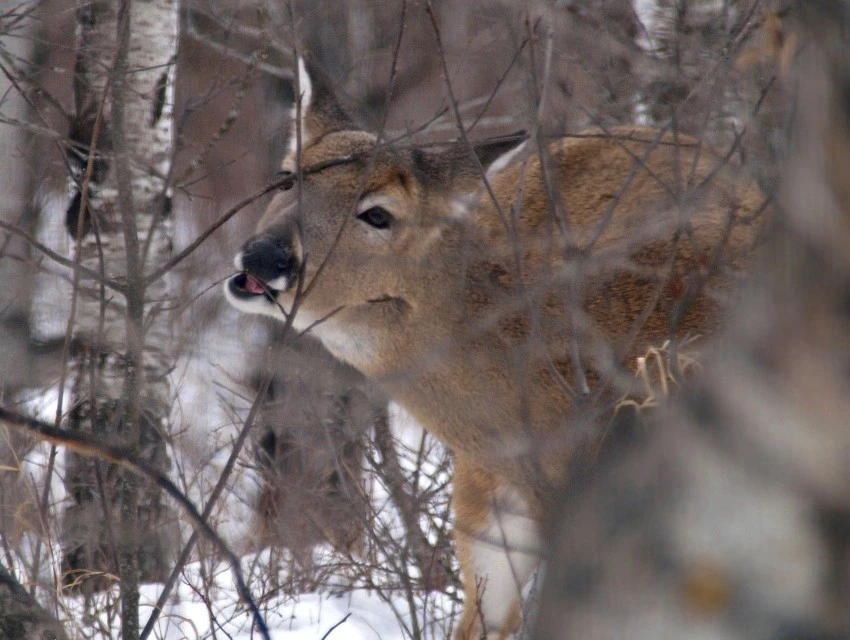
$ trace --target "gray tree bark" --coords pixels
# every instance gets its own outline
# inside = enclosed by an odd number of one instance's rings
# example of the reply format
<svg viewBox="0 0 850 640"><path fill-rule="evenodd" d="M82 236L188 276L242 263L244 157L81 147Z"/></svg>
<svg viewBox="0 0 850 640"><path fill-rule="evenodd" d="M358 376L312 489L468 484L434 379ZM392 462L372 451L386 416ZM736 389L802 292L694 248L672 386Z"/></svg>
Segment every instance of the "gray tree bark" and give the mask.
<svg viewBox="0 0 850 640"><path fill-rule="evenodd" d="M67 640L67 636L63 627L56 619L44 609L40 605L4 567L0 565L0 640Z"/></svg>
<svg viewBox="0 0 850 640"><path fill-rule="evenodd" d="M79 4L75 85L76 117L71 133L71 150L78 158L73 200L67 211L66 227L75 240L79 264L103 275L100 281L76 274L72 317L76 349L72 363L69 429L91 431L104 441L129 446L165 471L170 467L166 447L171 396L168 375L172 362L168 278L147 285L143 274L166 261L171 251L172 224L166 179L171 163L173 70L177 47L178 9L177 0L126 1ZM66 486L74 501L65 514L64 524L66 584L91 584L85 573L94 570L116 573L121 581L125 638L138 636L138 581L162 579L166 569L168 515L158 490L117 469L70 453L66 459Z"/></svg>
<svg viewBox="0 0 850 640"><path fill-rule="evenodd" d="M29 263L30 257L28 244L20 237L8 232L0 232L0 278L5 284L0 290L0 394L7 395L29 382L31 356L28 343L28 314L34 273ZM27 216L30 192L25 151L30 137L22 127L3 125L0 134L0 221L32 230L31 218ZM31 20L24 19L8 32L0 32L0 62L7 71L12 64L18 65L20 60L31 60L33 46ZM0 73L0 118L11 122L27 120L28 106L14 79Z"/></svg>
<svg viewBox="0 0 850 640"><path fill-rule="evenodd" d="M0 290L0 400L12 402L19 390L40 380L36 374L38 355L29 335L29 312L35 269L28 245L20 236L5 232L0 234L0 280L5 284ZM0 221L31 232L34 227L31 204L32 180L28 173L27 153L34 141L22 126L4 125L0 133ZM61 624L36 601L7 569L0 565L0 640L66 640L67 636ZM10 123L29 121L30 109L15 73L33 58L35 22L22 10L8 31L0 31L0 62L10 75L0 74L0 118ZM0 442L0 535L8 540L20 535L17 517L26 512L33 522L39 521L32 509L19 465L23 452L32 445L30 439L17 434L3 432Z"/></svg>

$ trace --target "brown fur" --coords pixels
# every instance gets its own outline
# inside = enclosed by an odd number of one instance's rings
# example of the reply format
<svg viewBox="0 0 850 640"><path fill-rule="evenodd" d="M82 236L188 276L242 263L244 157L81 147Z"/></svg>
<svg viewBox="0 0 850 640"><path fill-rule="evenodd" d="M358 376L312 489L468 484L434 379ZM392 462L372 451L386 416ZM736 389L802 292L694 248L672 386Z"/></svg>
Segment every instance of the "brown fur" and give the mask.
<svg viewBox="0 0 850 640"><path fill-rule="evenodd" d="M507 167L489 180L495 202L483 184L480 165L465 148L432 152L376 145L376 136L352 128L349 119L332 122L333 109L311 114L329 103L326 88L316 85L304 121L307 143L301 151L304 184L274 198L259 230L285 240L306 260L304 286L311 287L298 310L311 322L331 316L311 330L335 353L375 380L419 422L456 452L455 491L456 528L468 604L457 636L474 638L481 634L470 551L475 534L484 528L498 487L513 487L525 497L534 516L543 519L542 491L565 481L571 452L587 440L589 415L599 422L628 388L628 369L636 356L668 339L709 335L717 326L723 304L730 302L736 275L756 242L763 196L758 189L693 139L636 127L591 132L554 142L543 155L552 183L547 185L539 154ZM381 196L395 219L389 230L377 231L355 217L359 200ZM506 635L519 620L516 602L505 615L501 635ZM582 383L589 385L592 411L575 412L576 399L586 400ZM351 160L313 173L308 168L341 156ZM289 310L296 292L294 286L277 298ZM473 203L466 214L457 212L458 199ZM284 160L284 168L295 170L295 151Z"/></svg>

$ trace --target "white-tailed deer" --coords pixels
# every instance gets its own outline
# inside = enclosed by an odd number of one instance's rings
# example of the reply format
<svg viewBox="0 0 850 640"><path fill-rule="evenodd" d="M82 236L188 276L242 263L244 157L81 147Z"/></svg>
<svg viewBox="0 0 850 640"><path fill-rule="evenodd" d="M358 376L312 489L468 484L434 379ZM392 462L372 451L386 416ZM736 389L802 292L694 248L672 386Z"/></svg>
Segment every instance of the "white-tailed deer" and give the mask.
<svg viewBox="0 0 850 640"><path fill-rule="evenodd" d="M763 198L759 190L694 139L635 126L566 137L522 159L515 140L433 150L388 143L356 126L335 99L326 81L299 62L301 113L282 169L294 173L290 188L276 195L256 232L235 258L239 273L226 282L226 296L239 309L283 319L294 312L293 327L316 335L334 355L360 369L455 453L454 499L456 536L464 579L466 603L457 638L506 637L519 623L519 591L535 568L544 536L544 494L567 478L570 458L628 389L629 365L650 346L711 333L733 292L736 276L755 243Z"/></svg>

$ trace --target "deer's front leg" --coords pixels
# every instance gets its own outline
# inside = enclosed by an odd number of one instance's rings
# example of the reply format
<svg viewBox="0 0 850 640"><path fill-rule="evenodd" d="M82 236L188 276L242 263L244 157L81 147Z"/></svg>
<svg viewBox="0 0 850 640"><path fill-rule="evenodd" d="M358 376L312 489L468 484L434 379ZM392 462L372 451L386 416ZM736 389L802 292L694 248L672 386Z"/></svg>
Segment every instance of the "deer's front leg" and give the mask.
<svg viewBox="0 0 850 640"><path fill-rule="evenodd" d="M503 639L517 629L520 620L521 590L539 562L540 537L538 524L533 520L527 503L516 489L499 481L495 476L458 455L456 459L454 481L455 535L465 591L464 610L455 636L455 640Z"/></svg>

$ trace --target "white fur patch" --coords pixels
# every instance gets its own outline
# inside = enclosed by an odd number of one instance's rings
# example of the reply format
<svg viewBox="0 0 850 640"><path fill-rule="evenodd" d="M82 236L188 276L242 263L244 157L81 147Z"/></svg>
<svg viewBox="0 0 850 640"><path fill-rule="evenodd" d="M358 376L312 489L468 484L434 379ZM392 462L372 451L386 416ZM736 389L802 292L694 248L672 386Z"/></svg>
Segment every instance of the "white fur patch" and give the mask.
<svg viewBox="0 0 850 640"><path fill-rule="evenodd" d="M311 334L318 338L333 355L356 366L369 361L374 356L374 342L366 330L353 332L345 329L336 322L333 317L321 318L304 309L299 309L293 321L293 328L300 332L309 329ZM222 283L225 297L232 306L243 312L268 316L282 322L286 322L286 316L280 306L260 295L247 298L239 297L233 294L230 289L230 277ZM288 284L287 278L283 276L267 283L271 288L285 290ZM242 270L242 255L240 251L234 261L237 268Z"/></svg>
<svg viewBox="0 0 850 640"><path fill-rule="evenodd" d="M301 93L301 101L302 115L312 105L312 81L307 70L303 57L298 56L298 72L299 86Z"/></svg>
<svg viewBox="0 0 850 640"><path fill-rule="evenodd" d="M501 155L491 163L486 172L487 179L490 180L507 167L524 151L528 143L526 141Z"/></svg>
<svg viewBox="0 0 850 640"><path fill-rule="evenodd" d="M479 195L472 193L468 193L452 198L450 203L452 216L456 219L460 220L464 220L468 219L479 203L480 199Z"/></svg>
<svg viewBox="0 0 850 640"><path fill-rule="evenodd" d="M294 147L287 152L287 154L281 162L281 167L280 167L282 171L288 171L293 173L297 170L294 154ZM291 145L294 146L294 143L291 142Z"/></svg>
<svg viewBox="0 0 850 640"><path fill-rule="evenodd" d="M276 278L268 281L265 284L269 286L269 287L278 291L285 291L289 288L290 280L287 276L280 276Z"/></svg>
<svg viewBox="0 0 850 640"><path fill-rule="evenodd" d="M320 321L320 318L303 309L299 309L293 321L293 329L299 332L309 329L310 334L319 339L334 356L355 366L368 361L374 352L372 340L365 332L351 333L341 328L331 317ZM282 322L287 320L280 307L263 296L244 298L234 296L228 286L229 280L224 283L225 297L231 305L243 312L268 316Z"/></svg>
<svg viewBox="0 0 850 640"><path fill-rule="evenodd" d="M292 124L292 128L287 155L296 153L298 137L298 130L300 127L301 135L301 142L302 148L307 145L309 134L304 124L305 116L312 104L313 92L312 81L307 70L304 60L300 55L297 59L297 66L298 80L300 95L300 109L301 121L298 120L298 95L293 105L290 113L290 117Z"/></svg>
<svg viewBox="0 0 850 640"><path fill-rule="evenodd" d="M493 633L495 637L502 628L514 602L520 599L524 586L540 561L541 539L536 523L530 516L525 502L517 492L511 489L504 489L496 497L496 508L492 510L487 527L477 535L473 545L473 555L477 582L481 583L480 606L488 636Z"/></svg>
<svg viewBox="0 0 850 640"><path fill-rule="evenodd" d="M243 260L243 252L239 251L234 257L234 265L238 271L244 271Z"/></svg>
<svg viewBox="0 0 850 640"><path fill-rule="evenodd" d="M286 320L278 307L270 302L265 296L256 296L249 298L244 298L236 297L230 290L230 277L223 284L225 297L230 304L237 309L246 313L268 315L277 319Z"/></svg>
<svg viewBox="0 0 850 640"><path fill-rule="evenodd" d="M332 316L320 321L318 317L301 308L296 315L292 326L298 331L304 331L310 328L310 334L319 339L323 344L334 356L355 366L368 361L374 353L373 341L366 331L355 332L349 331L340 326Z"/></svg>
<svg viewBox="0 0 850 640"><path fill-rule="evenodd" d="M479 187L478 191L459 195L453 198L450 203L452 216L457 219L463 220L469 218L472 213L478 206L485 189L483 183ZM486 171L486 177L488 182L492 180L502 171L513 163L517 157L523 154L528 144L527 140L501 155L494 161L490 165ZM490 197L485 194L484 197Z"/></svg>

